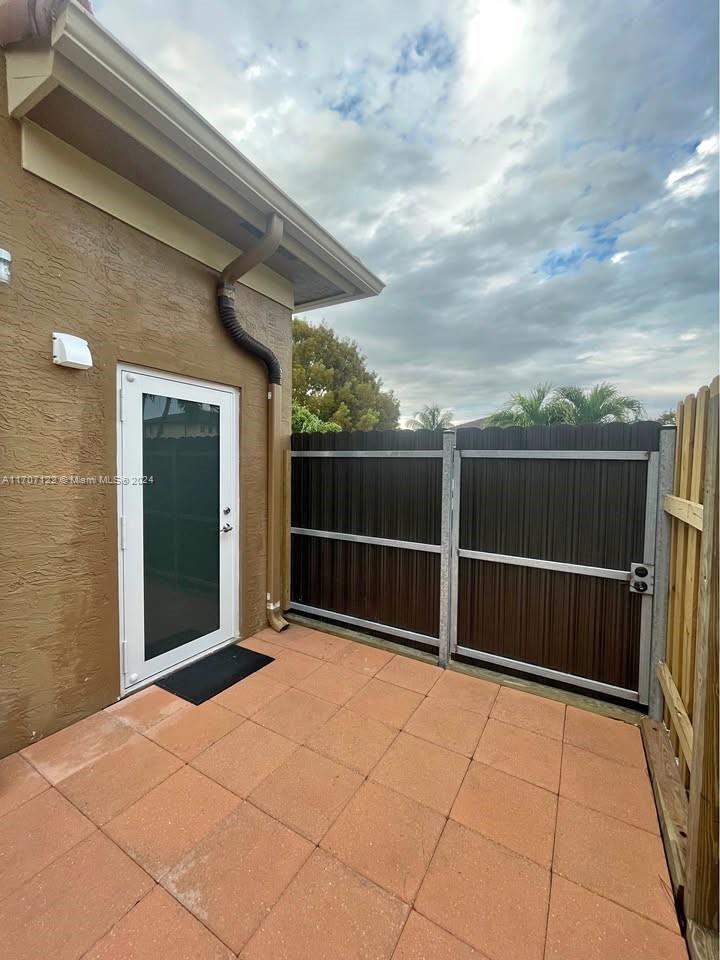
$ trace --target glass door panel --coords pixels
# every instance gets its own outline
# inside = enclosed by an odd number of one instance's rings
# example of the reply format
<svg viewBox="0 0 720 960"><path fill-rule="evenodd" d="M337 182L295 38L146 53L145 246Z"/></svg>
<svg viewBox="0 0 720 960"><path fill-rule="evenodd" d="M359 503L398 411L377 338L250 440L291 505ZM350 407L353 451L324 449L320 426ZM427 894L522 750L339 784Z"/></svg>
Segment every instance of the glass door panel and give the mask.
<svg viewBox="0 0 720 960"><path fill-rule="evenodd" d="M219 628L220 409L217 405L143 393L143 474L153 479L143 487L144 593L145 658L149 660Z"/></svg>

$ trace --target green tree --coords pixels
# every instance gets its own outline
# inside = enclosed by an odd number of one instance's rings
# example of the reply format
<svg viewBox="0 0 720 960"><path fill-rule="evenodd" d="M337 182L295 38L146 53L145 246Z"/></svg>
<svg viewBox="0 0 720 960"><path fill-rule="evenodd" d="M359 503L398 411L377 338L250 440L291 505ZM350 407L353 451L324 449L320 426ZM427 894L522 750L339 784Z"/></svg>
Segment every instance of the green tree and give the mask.
<svg viewBox="0 0 720 960"><path fill-rule="evenodd" d="M615 385L605 382L587 388L568 386L555 388L549 383L539 384L527 394L515 393L503 409L488 417L488 426L520 426L524 427L556 423L579 424L607 422L630 422L638 419L645 413L641 402L634 398L621 395Z"/></svg>
<svg viewBox="0 0 720 960"><path fill-rule="evenodd" d="M558 404L555 395L554 389L550 383L538 384L528 394L515 393L504 407L487 418L487 426L514 426L527 427L562 422L566 422L563 409Z"/></svg>
<svg viewBox="0 0 720 960"><path fill-rule="evenodd" d="M556 401L564 409L567 423L582 424L608 422L629 422L638 420L644 415L643 404L637 399L622 395L614 385L604 381L587 389L574 386L560 387L555 393Z"/></svg>
<svg viewBox="0 0 720 960"><path fill-rule="evenodd" d="M664 426L676 426L676 413L672 410L667 410L660 413L655 417L653 419L658 423Z"/></svg>
<svg viewBox="0 0 720 960"><path fill-rule="evenodd" d="M292 433L317 433L340 432L341 428L337 423L323 421L306 407L293 400L292 407Z"/></svg>
<svg viewBox="0 0 720 960"><path fill-rule="evenodd" d="M438 404L430 404L423 407L420 411L416 412L415 418L407 420L407 428L413 430L425 429L435 431L449 429L452 425L452 419L453 413L449 410L442 410Z"/></svg>
<svg viewBox="0 0 720 960"><path fill-rule="evenodd" d="M323 421L335 423L343 430L380 430L398 428L399 403L392 391L383 390L382 380L367 368L366 361L356 342L348 338L341 338L325 323L314 325L302 319L293 319L293 400Z"/></svg>

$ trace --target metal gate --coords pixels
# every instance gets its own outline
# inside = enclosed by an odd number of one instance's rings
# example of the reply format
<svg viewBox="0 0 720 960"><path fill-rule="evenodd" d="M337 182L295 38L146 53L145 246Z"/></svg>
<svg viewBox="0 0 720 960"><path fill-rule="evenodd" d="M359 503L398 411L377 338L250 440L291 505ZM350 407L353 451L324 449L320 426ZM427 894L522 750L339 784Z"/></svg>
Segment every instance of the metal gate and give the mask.
<svg viewBox="0 0 720 960"><path fill-rule="evenodd" d="M665 539L657 525L659 499L671 483L674 431L660 431L655 423L446 432L304 435L293 437L292 609L376 631L426 649L437 649L441 665L454 657L572 685L626 700L648 704L653 637L662 637L664 607L653 603L656 585L664 598L666 587Z"/></svg>

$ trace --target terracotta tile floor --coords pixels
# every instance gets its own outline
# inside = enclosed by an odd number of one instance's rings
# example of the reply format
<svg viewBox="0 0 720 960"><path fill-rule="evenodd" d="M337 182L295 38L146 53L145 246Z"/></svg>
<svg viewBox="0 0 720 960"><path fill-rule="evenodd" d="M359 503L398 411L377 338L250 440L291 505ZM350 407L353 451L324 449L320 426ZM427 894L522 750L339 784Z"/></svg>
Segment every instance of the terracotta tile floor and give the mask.
<svg viewBox="0 0 720 960"><path fill-rule="evenodd" d="M266 629L245 644L274 656L276 662L198 708L153 686L0 762L0 925L3 957L13 960L325 960L682 960L688 956L679 933L638 729L628 724L317 631L295 626L279 636Z"/></svg>

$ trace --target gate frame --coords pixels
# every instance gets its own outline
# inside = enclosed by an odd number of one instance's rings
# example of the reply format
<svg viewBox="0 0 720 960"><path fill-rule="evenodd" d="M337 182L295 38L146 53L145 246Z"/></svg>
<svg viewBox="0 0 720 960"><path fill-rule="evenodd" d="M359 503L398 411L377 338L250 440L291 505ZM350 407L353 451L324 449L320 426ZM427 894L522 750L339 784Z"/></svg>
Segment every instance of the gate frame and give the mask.
<svg viewBox="0 0 720 960"><path fill-rule="evenodd" d="M554 680L648 706L653 666L664 655L660 648L661 623L654 629L655 596L660 601L659 606L666 608L666 591L668 558L666 530L657 522L669 476L671 482L674 453L674 431L662 431L670 436L660 451L624 450L553 450L527 449L489 450L481 449L455 450L455 443L443 443L443 478L447 469L452 471L452 503L448 514L443 503L443 540L448 536L450 543L450 587L447 593L448 610L445 616L441 605L440 654L438 664L444 667L456 655L550 680ZM641 563L651 566L660 580L653 591L642 596L638 666L638 691L460 645L457 639L459 567L460 558L473 559L567 572L630 582L630 572L533 558L495 554L461 548L459 541L459 522L462 485L461 477L463 459L538 459L644 461L648 463L646 487L644 535ZM445 648L450 652L447 661L441 662ZM442 634L445 623L448 635Z"/></svg>

